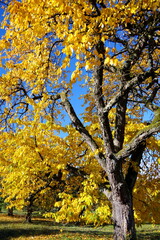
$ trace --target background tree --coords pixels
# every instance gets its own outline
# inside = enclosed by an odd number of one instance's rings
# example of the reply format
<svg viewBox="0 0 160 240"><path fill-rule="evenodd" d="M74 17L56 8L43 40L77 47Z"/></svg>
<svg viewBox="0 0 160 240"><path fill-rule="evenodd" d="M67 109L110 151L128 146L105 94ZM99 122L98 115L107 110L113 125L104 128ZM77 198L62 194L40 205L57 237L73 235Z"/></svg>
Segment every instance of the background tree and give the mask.
<svg viewBox="0 0 160 240"><path fill-rule="evenodd" d="M19 132L15 134L10 132L11 133L4 133L1 137L1 165L0 169L2 180L2 187L1 191L2 195L9 204L9 208L15 207L18 209L22 209L26 206L27 212L26 218L27 222L31 222L32 213L35 207L42 207L43 205L48 206L47 210L51 209L55 202L58 197L58 193L62 191L64 183L63 184L62 177L58 168L58 163L63 169L64 162L58 158L66 155L66 149L63 150L63 140L56 136L53 139L53 132L47 130L45 125L42 130L38 131L38 136L35 135L39 127L41 129L40 125L33 129L32 135L31 137L30 129L26 126L25 130ZM47 202L45 205L46 198L43 196L47 195ZM41 200L41 205L36 202L40 203ZM58 151L57 153L56 148Z"/></svg>
<svg viewBox="0 0 160 240"><path fill-rule="evenodd" d="M6 10L6 16L3 25L6 29L6 33L0 44L2 52L2 67L6 69L6 73L1 78L0 94L1 98L1 125L8 128L14 126L18 129L23 127L23 121L31 121L32 129L37 121L52 124L60 119L60 112L64 113L63 108L67 112L73 125L87 144L108 178L111 190L104 188L104 192L112 206L112 217L114 224L114 239L136 239L135 226L133 212L133 204L132 193L137 177L143 154L149 146L147 139L152 136L152 141L158 142L153 138L160 128L160 109L158 105L159 78L159 27L160 17L157 1L101 1L58 1L50 0L43 2L31 1L11 1ZM79 81L81 83L81 87L85 89L83 97L85 106L84 116L80 119L76 113L70 100L74 84ZM152 112L152 117L145 120L147 108Z"/></svg>
<svg viewBox="0 0 160 240"><path fill-rule="evenodd" d="M46 124L37 124L37 127L31 130L31 127L25 127L25 130L19 130L18 133L5 132L1 135L1 139L0 143L1 147L1 156L0 160L1 164L0 171L2 178L1 182L2 186L1 192L10 209L16 208L27 211L26 218L27 223L32 221L32 212L37 209L43 213L46 212L45 216L54 217L56 221L70 222L93 223L98 225L110 222L110 208L104 207L107 216L101 213L102 207L106 199L99 190L98 186L102 189L106 181L105 177L95 178L94 177L92 168L96 165L95 159L93 164L87 163L87 159L85 160L87 150L86 149L82 140L76 135L72 126L70 129L70 134L64 139L54 135L52 126L52 132ZM79 147L75 154L75 141ZM96 166L96 174L98 170L101 171L100 167ZM61 126L55 126L58 128L63 129ZM81 163L85 161L85 166ZM34 136L38 133L37 137Z"/></svg>

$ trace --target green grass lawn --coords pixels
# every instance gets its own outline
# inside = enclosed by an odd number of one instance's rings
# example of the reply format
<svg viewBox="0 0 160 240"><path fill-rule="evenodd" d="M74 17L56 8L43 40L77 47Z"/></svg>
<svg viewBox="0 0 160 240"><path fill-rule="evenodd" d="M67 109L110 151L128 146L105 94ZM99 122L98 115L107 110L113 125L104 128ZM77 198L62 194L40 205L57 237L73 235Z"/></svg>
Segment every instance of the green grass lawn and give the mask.
<svg viewBox="0 0 160 240"><path fill-rule="evenodd" d="M112 239L113 228L112 226L108 226L96 228L87 226L82 227L78 226L71 225L67 226L67 225L54 224L52 220L47 220L38 218L34 218L32 224L25 223L23 216L8 217L4 214L0 214L0 240L57 240L97 240L101 240ZM141 227L137 228L137 234L139 240L160 240L160 225L153 226L149 224L146 224Z"/></svg>

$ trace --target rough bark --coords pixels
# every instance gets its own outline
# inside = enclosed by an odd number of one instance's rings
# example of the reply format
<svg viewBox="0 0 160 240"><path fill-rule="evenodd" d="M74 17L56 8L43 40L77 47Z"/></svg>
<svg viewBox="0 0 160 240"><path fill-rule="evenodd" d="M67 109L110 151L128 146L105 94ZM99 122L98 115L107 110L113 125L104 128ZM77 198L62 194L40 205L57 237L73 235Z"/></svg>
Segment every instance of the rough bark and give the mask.
<svg viewBox="0 0 160 240"><path fill-rule="evenodd" d="M128 195L128 199L127 203L123 198L122 201L117 200L115 199L112 203L113 214L114 230L114 240L124 240L128 239L131 240L135 240L136 238L136 233L134 219L134 215L133 211L132 200L131 196Z"/></svg>
<svg viewBox="0 0 160 240"><path fill-rule="evenodd" d="M130 240L134 240L136 239L136 235L134 217L133 209L132 196L132 192L126 182L124 176L122 172L122 163L123 162L112 159L108 159L108 164L107 168L108 172L108 178L110 183L111 189L111 196L110 200L112 205L112 218L114 226L114 240L124 240L128 239Z"/></svg>
<svg viewBox="0 0 160 240"><path fill-rule="evenodd" d="M114 240L135 240L136 238L136 234L134 218L133 203L132 193L138 174L138 168L140 164L142 157L144 151L146 146L145 141L144 141L137 146L136 150L132 153L127 173L125 177L123 176L121 167L122 162L118 161L119 162L115 161L115 164L109 166L109 169L112 170L108 177L109 177L111 185L112 193L111 204L112 202L112 214L114 226ZM111 159L108 162L114 161Z"/></svg>

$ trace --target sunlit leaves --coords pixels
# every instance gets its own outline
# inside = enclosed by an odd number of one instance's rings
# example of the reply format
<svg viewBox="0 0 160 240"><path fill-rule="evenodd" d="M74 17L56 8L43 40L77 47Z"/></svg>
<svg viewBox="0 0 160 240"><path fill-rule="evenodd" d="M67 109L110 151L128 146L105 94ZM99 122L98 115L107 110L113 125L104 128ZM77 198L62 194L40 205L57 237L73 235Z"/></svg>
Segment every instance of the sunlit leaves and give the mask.
<svg viewBox="0 0 160 240"><path fill-rule="evenodd" d="M49 0L45 1L35 0L23 0L21 1L11 1L6 11L3 26L6 32L0 41L1 65L6 71L0 78L1 121L2 127L0 151L1 151L3 195L12 205L21 208L28 204L28 199L33 193L37 193L36 204L46 209L47 205L51 208L56 206L57 212L51 215L58 221L82 221L97 224L109 223L110 205L102 193L105 187L109 190L106 172L102 175L102 168L94 158L100 155L107 159L104 163L112 161L108 156L117 156L119 150L130 144L137 134L148 126L144 112L150 102L156 105L158 101L158 88L154 86L159 73L158 64L159 59L158 40L159 33L155 27L157 19L158 5L157 1L116 1L112 0L106 1L95 1ZM92 141L96 143L91 151L86 143L86 138L81 139L82 125L75 125L79 121L74 119L70 125L64 127L64 103L71 98L75 85L81 83L82 91L75 92L77 96L84 100L84 112L82 119L86 133L91 135ZM157 189L151 186L152 181L147 176L154 175L153 184L156 179L157 170L151 167L150 158L150 151L156 151L152 155L154 164L158 157L158 149L159 141L153 137L147 140L146 162L150 167L149 174L143 164L139 180L144 180L144 184L151 195L150 199L136 188L134 194L136 198L139 194L140 201L148 202L150 207L152 199L156 206L156 200L159 193ZM132 150L129 156L121 162L123 175L119 172L123 183L131 160ZM138 222L144 217L137 210L141 204L135 199L135 206ZM121 100L125 100L123 96L127 96L126 110L121 115ZM124 135L120 148L116 149L116 136ZM140 171L141 167L132 162L132 166L135 171ZM144 80L138 77L148 72L148 76ZM68 165L74 172L67 170ZM123 118L121 126L118 122ZM78 129L79 133L74 129L73 125ZM103 124L100 120L104 115ZM147 116L150 122L153 118ZM110 137L108 141L107 137L109 131ZM112 154L108 153L112 150Z"/></svg>

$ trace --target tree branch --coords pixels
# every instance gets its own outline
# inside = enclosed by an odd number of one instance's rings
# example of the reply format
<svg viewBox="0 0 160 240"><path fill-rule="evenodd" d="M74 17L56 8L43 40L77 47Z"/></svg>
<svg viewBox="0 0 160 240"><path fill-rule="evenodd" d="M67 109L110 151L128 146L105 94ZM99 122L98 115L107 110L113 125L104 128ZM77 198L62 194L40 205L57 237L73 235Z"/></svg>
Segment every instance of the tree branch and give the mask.
<svg viewBox="0 0 160 240"><path fill-rule="evenodd" d="M138 83L138 84L143 82L148 78L152 76L153 72L153 70L151 70L143 74L140 74L140 75L133 78L124 85L122 86L120 86L119 90L118 90L116 95L108 102L103 110L105 112L109 112L112 107L118 102L121 97L125 95L128 90Z"/></svg>
<svg viewBox="0 0 160 240"><path fill-rule="evenodd" d="M106 146L106 151L108 154L112 154L114 150L113 141L110 125L108 116L108 112L104 112L103 110L105 106L104 100L103 89L102 90L103 83L103 79L104 61L105 52L104 43L101 41L99 41L96 47L96 49L103 57L97 59L100 61L100 65L99 65L95 67L93 76L94 78L94 92L95 102L97 109L98 115L102 133L103 138L105 146Z"/></svg>
<svg viewBox="0 0 160 240"><path fill-rule="evenodd" d="M120 160L124 159L130 156L137 148L137 146L143 142L148 138L154 134L158 133L160 130L160 120L155 123L154 124L154 119L151 124L142 130L140 130L137 134L126 147L117 153L117 159Z"/></svg>
<svg viewBox="0 0 160 240"><path fill-rule="evenodd" d="M125 130L126 120L125 121L126 115L127 103L128 93L127 93L121 98L120 99L118 103L117 102L116 111L115 127L114 140L114 148L115 152L117 152L121 150L123 146L124 138L124 134Z"/></svg>
<svg viewBox="0 0 160 240"><path fill-rule="evenodd" d="M100 150L99 149L99 147L95 140L92 137L82 123L76 114L71 104L67 98L66 94L67 93L63 92L60 94L62 103L65 109L69 116L72 123L75 127L78 132L79 132L86 143L88 144L92 151ZM102 168L106 170L106 160L104 154L100 152L98 152L95 156L98 161L102 167Z"/></svg>
<svg viewBox="0 0 160 240"><path fill-rule="evenodd" d="M138 172L138 168L139 168L143 153L146 147L146 143L145 141L141 143L137 146L136 150L132 153L132 154L128 169L125 179L126 182L131 192L132 192L133 189L137 178Z"/></svg>

